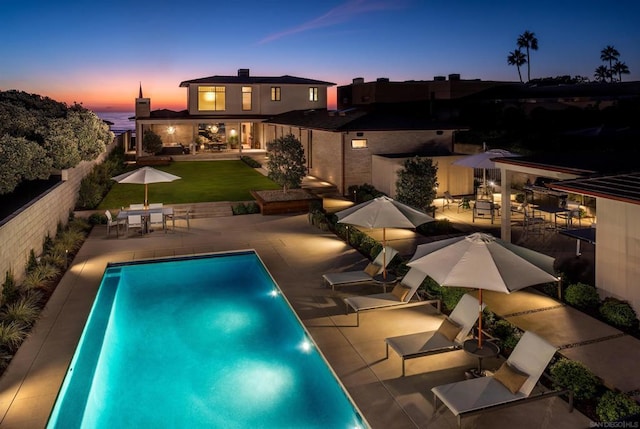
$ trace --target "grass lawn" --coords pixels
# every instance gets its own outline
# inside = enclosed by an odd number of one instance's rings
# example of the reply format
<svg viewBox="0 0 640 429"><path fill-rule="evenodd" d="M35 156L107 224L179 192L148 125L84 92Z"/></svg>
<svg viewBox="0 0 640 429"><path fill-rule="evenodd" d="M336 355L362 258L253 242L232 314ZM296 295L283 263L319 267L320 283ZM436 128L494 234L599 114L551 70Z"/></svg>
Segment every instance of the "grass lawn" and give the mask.
<svg viewBox="0 0 640 429"><path fill-rule="evenodd" d="M150 203L159 202L170 204L222 201L248 201L253 200L250 190L260 190L281 189L278 185L240 160L221 160L219 161L192 161L174 162L169 166L159 166L153 167L181 177L181 179L168 183L157 183L148 185L148 199ZM123 184L115 183L111 190L99 205L98 209L114 209L134 203L144 203L144 184Z"/></svg>

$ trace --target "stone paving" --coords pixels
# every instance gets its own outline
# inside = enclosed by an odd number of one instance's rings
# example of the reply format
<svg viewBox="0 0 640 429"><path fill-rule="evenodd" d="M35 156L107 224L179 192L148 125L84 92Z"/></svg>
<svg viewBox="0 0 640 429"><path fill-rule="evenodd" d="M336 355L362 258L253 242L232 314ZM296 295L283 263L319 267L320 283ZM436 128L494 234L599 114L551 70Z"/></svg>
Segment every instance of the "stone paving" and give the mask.
<svg viewBox="0 0 640 429"><path fill-rule="evenodd" d="M476 365L476 361L461 350L407 361L406 376L402 378L400 359L396 356L385 357L384 338L434 328L442 317L432 306L419 303L394 310L363 312L359 328L354 326L355 316L346 314L342 298L349 295L379 292L373 285L349 287L333 292L322 284L321 274L332 271L363 268L367 261L357 252L332 234L309 225L306 215L288 216L262 216L258 214L193 220L190 229L180 228L166 234L155 232L143 237L107 238L105 227L95 227L52 297L31 335L20 349L0 381L0 428L42 428L45 424L80 335L107 262L245 249L255 249L263 260L358 407L373 428L453 428L458 424L453 416L444 406L434 411L431 387L464 378L465 370ZM519 326L537 332L559 347L561 354L583 362L608 384L627 392L640 388L640 373L636 370L640 356L640 342L555 301L527 289L510 295L484 293L485 301L494 312L504 315ZM566 428L589 427L590 420L577 411L569 413L565 402L558 397L482 414L464 421L465 427L489 428ZM404 255L410 256L423 238L403 231L387 231L387 239ZM569 255L576 245L567 238L567 243L554 247ZM503 359L497 358L484 362L486 368L497 368ZM455 220L469 232L481 225ZM590 257L588 248L582 257Z"/></svg>

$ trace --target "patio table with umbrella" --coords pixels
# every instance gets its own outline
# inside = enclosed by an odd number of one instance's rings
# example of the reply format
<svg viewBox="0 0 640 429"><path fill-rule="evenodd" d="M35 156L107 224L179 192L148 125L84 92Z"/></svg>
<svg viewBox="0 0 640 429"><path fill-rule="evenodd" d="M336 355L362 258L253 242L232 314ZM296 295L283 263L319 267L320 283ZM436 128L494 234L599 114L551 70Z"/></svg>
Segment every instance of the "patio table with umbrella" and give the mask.
<svg viewBox="0 0 640 429"><path fill-rule="evenodd" d="M415 228L425 223L434 221L435 219L427 214L386 196L382 196L356 205L336 213L338 219L338 223L344 223L367 228L382 228L383 232L383 252L385 252L386 242L386 228ZM383 268L382 279L386 282L387 276L385 253L383 254Z"/></svg>
<svg viewBox="0 0 640 429"><path fill-rule="evenodd" d="M482 349L482 290L490 290L508 294L526 287L549 282L558 282L559 278L555 276L553 266L554 258L532 250L496 238L490 234L482 233L474 233L469 235L452 238L419 245L414 255L407 265L421 270L442 286L473 288L478 288L478 299L480 303L478 323L478 349Z"/></svg>
<svg viewBox="0 0 640 429"><path fill-rule="evenodd" d="M492 160L493 158L506 157L517 157L521 155L501 149L490 149L482 152L465 157L453 162L453 165L465 166L467 167L481 169L483 170L483 190L486 194L487 190L486 170L496 168L495 164Z"/></svg>
<svg viewBox="0 0 640 429"><path fill-rule="evenodd" d="M140 184L145 184L144 206L148 208L148 184L170 182L181 179L181 177L147 166L140 168L117 176L110 178L119 183Z"/></svg>

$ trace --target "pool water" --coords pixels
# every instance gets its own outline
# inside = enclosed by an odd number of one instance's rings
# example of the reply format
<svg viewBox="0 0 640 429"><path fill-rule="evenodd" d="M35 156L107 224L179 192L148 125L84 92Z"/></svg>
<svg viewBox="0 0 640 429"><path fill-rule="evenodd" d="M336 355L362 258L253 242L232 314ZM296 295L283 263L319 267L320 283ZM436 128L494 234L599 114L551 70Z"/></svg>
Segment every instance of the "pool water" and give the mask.
<svg viewBox="0 0 640 429"><path fill-rule="evenodd" d="M363 428L367 425L255 252L241 252L126 264L111 264L107 267L90 315L62 386L48 424L48 428L258 428Z"/></svg>

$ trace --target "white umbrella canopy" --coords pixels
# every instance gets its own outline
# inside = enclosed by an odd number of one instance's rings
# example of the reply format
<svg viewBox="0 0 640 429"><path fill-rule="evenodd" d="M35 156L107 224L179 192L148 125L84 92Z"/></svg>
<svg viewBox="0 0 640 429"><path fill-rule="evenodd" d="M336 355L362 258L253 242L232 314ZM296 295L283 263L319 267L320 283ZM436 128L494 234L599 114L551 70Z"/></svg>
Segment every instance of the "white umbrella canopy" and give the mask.
<svg viewBox="0 0 640 429"><path fill-rule="evenodd" d="M407 265L416 268L425 273L442 286L475 288L479 289L480 312L479 317L479 348L482 344L481 337L482 290L490 290L508 294L526 287L539 284L558 281L553 268L554 258L532 250L506 242L484 233L474 233L469 235L419 245L414 255Z"/></svg>
<svg viewBox="0 0 640 429"><path fill-rule="evenodd" d="M383 252L386 245L386 228L414 228L425 223L434 221L435 219L427 214L386 196L382 196L351 207L336 213L338 219L338 223L344 223L369 228L383 228ZM386 278L386 261L383 254L384 267L383 268L383 277Z"/></svg>
<svg viewBox="0 0 640 429"><path fill-rule="evenodd" d="M454 165L464 166L474 168L483 169L483 181L484 189L486 189L486 169L492 169L496 168L495 163L492 159L502 157L517 157L521 155L501 149L490 149L483 152L477 153L460 159L451 163Z"/></svg>
<svg viewBox="0 0 640 429"><path fill-rule="evenodd" d="M139 184L145 184L145 192L144 203L145 207L148 206L148 184L153 183L171 182L182 178L181 177L156 169L146 166L117 176L110 178L118 183Z"/></svg>

